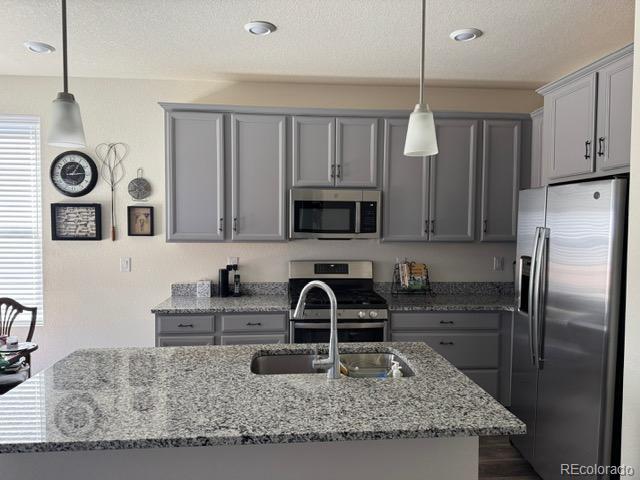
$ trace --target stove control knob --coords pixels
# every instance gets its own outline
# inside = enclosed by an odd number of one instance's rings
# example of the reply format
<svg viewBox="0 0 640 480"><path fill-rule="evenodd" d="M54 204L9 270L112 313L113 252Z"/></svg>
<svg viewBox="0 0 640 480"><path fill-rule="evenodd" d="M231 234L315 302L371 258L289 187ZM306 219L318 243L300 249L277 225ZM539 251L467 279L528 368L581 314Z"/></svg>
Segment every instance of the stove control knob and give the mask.
<svg viewBox="0 0 640 480"><path fill-rule="evenodd" d="M377 318L378 314L378 312L374 311L370 311L369 314L370 317L373 318Z"/></svg>
<svg viewBox="0 0 640 480"><path fill-rule="evenodd" d="M358 317L361 319L365 318L366 317L366 313L363 311L359 311L358 313Z"/></svg>

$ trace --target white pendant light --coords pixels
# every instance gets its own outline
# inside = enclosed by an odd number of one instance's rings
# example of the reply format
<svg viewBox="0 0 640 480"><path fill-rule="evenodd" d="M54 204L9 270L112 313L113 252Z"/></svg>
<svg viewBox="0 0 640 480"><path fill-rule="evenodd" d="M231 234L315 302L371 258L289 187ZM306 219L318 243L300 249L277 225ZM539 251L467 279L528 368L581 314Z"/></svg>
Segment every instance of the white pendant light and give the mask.
<svg viewBox="0 0 640 480"><path fill-rule="evenodd" d="M86 147L86 143L82 121L79 106L76 102L74 96L68 92L67 44L66 5L66 0L62 0L62 28L63 50L63 78L64 92L59 92L53 103L51 122L48 138L48 144L54 146L61 147L82 148Z"/></svg>
<svg viewBox="0 0 640 480"><path fill-rule="evenodd" d="M424 104L424 74L425 52L425 22L426 0L422 0L422 34L420 72L420 79L419 102L415 107L409 118L408 128L405 142L404 155L421 157L435 155L438 153L438 149L434 119L433 114L430 110L428 105Z"/></svg>

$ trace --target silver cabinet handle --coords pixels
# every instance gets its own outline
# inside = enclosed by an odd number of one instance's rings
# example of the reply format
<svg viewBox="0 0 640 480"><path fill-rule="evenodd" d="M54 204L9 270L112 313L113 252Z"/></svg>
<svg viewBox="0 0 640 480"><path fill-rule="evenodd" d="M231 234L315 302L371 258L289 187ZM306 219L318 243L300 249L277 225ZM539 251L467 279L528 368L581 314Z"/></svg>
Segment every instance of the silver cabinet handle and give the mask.
<svg viewBox="0 0 640 480"><path fill-rule="evenodd" d="M263 324L260 322L248 322L247 321L246 326L260 326Z"/></svg>
<svg viewBox="0 0 640 480"><path fill-rule="evenodd" d="M450 341L440 341L439 344L445 346L450 346L454 345L454 342Z"/></svg>
<svg viewBox="0 0 640 480"><path fill-rule="evenodd" d="M488 229L488 221L489 220L485 219L483 221L483 233L487 233Z"/></svg>
<svg viewBox="0 0 640 480"><path fill-rule="evenodd" d="M435 233L435 220L431 220L431 224L430 233Z"/></svg>
<svg viewBox="0 0 640 480"><path fill-rule="evenodd" d="M180 328L192 328L195 326L192 323L188 324L179 323L178 326Z"/></svg>
<svg viewBox="0 0 640 480"><path fill-rule="evenodd" d="M238 221L237 223L237 217L234 217L233 220L233 231L236 232L238 231L237 225Z"/></svg>
<svg viewBox="0 0 640 480"><path fill-rule="evenodd" d="M336 176L336 167L335 165L331 165L331 171L330 175L333 180Z"/></svg>
<svg viewBox="0 0 640 480"><path fill-rule="evenodd" d="M425 220L424 234L425 233L429 233L429 220Z"/></svg>
<svg viewBox="0 0 640 480"><path fill-rule="evenodd" d="M453 325L454 323L454 321L448 320L442 320L438 323L443 324Z"/></svg>
<svg viewBox="0 0 640 480"><path fill-rule="evenodd" d="M337 178L341 179L342 174L342 170L341 165L337 165Z"/></svg>
<svg viewBox="0 0 640 480"><path fill-rule="evenodd" d="M604 156L604 147L605 137L599 137L598 142L598 150L597 154L599 157Z"/></svg>
<svg viewBox="0 0 640 480"><path fill-rule="evenodd" d="M221 218L219 220L219 231L222 232L223 230L223 226L224 220L225 219Z"/></svg>
<svg viewBox="0 0 640 480"><path fill-rule="evenodd" d="M585 141L585 153L584 158L587 159L591 158L591 142L592 141L589 140Z"/></svg>

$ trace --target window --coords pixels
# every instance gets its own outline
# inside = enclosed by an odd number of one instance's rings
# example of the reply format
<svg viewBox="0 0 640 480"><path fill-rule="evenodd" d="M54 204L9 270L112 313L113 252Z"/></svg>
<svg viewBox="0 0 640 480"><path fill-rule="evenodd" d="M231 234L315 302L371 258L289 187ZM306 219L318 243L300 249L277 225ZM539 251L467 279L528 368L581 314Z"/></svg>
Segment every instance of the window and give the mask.
<svg viewBox="0 0 640 480"><path fill-rule="evenodd" d="M0 297L10 297L25 305L38 307L38 324L42 324L43 317L42 270L42 240L40 150L40 122L38 117L0 115ZM28 315L21 315L16 320L15 326L28 325L29 321Z"/></svg>

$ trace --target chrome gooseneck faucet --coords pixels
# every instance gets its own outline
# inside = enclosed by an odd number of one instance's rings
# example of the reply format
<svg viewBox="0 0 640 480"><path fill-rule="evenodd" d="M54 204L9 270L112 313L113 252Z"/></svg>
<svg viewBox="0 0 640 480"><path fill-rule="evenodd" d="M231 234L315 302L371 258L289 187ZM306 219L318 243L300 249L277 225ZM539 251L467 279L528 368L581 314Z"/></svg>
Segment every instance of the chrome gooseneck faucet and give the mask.
<svg viewBox="0 0 640 480"><path fill-rule="evenodd" d="M306 296L311 289L316 288L320 288L326 292L330 301L330 331L329 354L328 358L313 360L313 367L318 368L327 369L327 378L332 379L340 379L340 359L338 350L337 313L337 302L336 297L333 291L325 282L314 280L305 285L300 294L299 299L294 314L294 319L302 319L304 313Z"/></svg>

